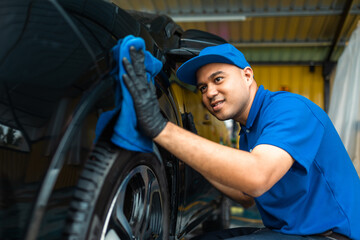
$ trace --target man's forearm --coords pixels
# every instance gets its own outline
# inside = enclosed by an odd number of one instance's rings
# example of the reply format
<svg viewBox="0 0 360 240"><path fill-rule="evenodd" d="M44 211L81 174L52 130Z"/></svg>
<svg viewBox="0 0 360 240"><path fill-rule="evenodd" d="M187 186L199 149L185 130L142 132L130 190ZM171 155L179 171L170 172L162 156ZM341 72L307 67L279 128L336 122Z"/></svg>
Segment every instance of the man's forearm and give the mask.
<svg viewBox="0 0 360 240"><path fill-rule="evenodd" d="M236 202L241 204L244 208L248 208L254 205L255 202L253 197L250 196L245 194L242 192L236 189L226 186L215 181L210 179L207 179L213 186L230 198Z"/></svg>
<svg viewBox="0 0 360 240"><path fill-rule="evenodd" d="M251 171L256 169L250 153L218 144L187 131L169 122L164 129L154 140L156 142L172 153L187 164L199 172L205 177L210 180L240 191L250 194L254 185L252 181L255 177L251 176ZM237 160L239 157L243 159L242 161Z"/></svg>
<svg viewBox="0 0 360 240"><path fill-rule="evenodd" d="M220 159L228 159L224 157L225 152L221 151L225 146L211 142L206 139L200 137L169 123L165 128L165 130L171 132L171 136L166 136L166 133L153 139L189 165L197 170L216 188L230 198L239 203L245 208L250 207L254 204L254 199L237 188L232 187L227 184L227 181L231 181L235 185L233 181L235 181L237 173L235 163L231 168L232 172L226 175L231 177L221 180L224 174L220 174L225 170L219 169L226 163L223 161L215 161L211 164L215 165L222 165L218 167L211 167L207 168L201 167L207 164L210 165L212 161L212 158L219 160ZM213 149L215 153L211 151L210 156L207 151L201 150L205 148ZM182 137L186 140L179 141ZM222 155L216 156L218 152ZM223 183L219 182L219 179L224 182ZM207 148L206 145L210 145ZM202 169L208 169L205 171Z"/></svg>

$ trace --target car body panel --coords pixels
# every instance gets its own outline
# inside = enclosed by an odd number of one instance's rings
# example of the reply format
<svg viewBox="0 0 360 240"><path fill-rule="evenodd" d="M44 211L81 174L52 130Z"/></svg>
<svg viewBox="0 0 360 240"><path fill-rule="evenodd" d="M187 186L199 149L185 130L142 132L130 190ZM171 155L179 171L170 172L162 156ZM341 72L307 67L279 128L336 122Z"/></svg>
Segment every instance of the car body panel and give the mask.
<svg viewBox="0 0 360 240"><path fill-rule="evenodd" d="M145 41L147 50L164 63L163 69L156 79L157 94L162 112L169 120L180 126L184 126L182 118L186 113L192 113L198 134L216 142L227 142L227 129L211 116L202 105L199 94L174 82L177 59L174 54L166 55L170 50L179 47L182 30L166 16L139 17L139 13L127 12L109 3L97 0L85 1L58 1L59 6L49 1L31 1L24 0L17 3L6 1L3 5L12 11L12 15L3 19L2 31L9 38L0 40L1 49L0 54L0 124L4 141L0 145L0 239L57 239L63 230L70 201L83 166L93 145L96 123L101 113L114 108L114 79L108 76L114 65L111 56L111 48L123 37L129 34L142 37ZM166 168L171 201L171 235L176 239L182 237L214 213L222 195L216 190L198 173L163 149L160 150ZM66 19L59 9L63 9L70 17L71 22ZM9 129L14 129L14 134L10 134ZM11 16L19 16L17 20Z"/></svg>

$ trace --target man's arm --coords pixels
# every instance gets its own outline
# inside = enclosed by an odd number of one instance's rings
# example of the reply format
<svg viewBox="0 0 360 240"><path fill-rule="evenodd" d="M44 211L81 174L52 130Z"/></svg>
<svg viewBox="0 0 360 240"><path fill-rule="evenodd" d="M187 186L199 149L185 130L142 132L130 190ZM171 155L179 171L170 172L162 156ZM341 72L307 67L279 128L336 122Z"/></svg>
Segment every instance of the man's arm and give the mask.
<svg viewBox="0 0 360 240"><path fill-rule="evenodd" d="M210 179L207 179L213 186L230 198L236 202L241 204L244 208L248 208L254 205L255 202L253 197L249 196L238 190L221 184Z"/></svg>
<svg viewBox="0 0 360 240"><path fill-rule="evenodd" d="M254 197L260 196L269 189L286 174L294 162L291 156L285 151L277 147L269 145L259 145L250 153L218 144L187 131L169 122L162 116L156 96L154 93L152 84L147 82L144 60L144 53L140 50L134 48L130 48L130 53L132 60L132 64L124 58L123 63L127 73L123 78L133 98L139 126L144 134L152 138L159 144L190 166L199 172L206 178L212 182L216 182L220 184Z"/></svg>
<svg viewBox="0 0 360 240"><path fill-rule="evenodd" d="M242 192L253 197L260 196L272 187L275 183L281 179L290 168L294 161L290 155L285 151L277 147L269 145L260 145L254 148L251 153L218 144L187 131L169 122L155 139L153 140L172 153L187 164L199 172L209 180Z"/></svg>

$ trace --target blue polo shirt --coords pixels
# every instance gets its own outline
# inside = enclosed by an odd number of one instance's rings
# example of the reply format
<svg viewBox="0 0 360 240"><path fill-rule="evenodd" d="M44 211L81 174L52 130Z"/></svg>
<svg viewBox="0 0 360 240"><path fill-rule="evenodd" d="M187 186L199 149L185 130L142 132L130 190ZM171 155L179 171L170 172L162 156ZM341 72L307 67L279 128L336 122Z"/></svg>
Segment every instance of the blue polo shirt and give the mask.
<svg viewBox="0 0 360 240"><path fill-rule="evenodd" d="M240 150L250 151L258 145L263 144L273 145L283 149L292 156L295 162L289 171L269 190L255 200L265 226L277 231L287 234L302 235L308 235L322 233L329 230L345 235L353 239L360 239L360 180L343 144L327 114L318 106L303 96L287 92L271 92L260 86L257 92L245 126L241 126L240 137Z"/></svg>

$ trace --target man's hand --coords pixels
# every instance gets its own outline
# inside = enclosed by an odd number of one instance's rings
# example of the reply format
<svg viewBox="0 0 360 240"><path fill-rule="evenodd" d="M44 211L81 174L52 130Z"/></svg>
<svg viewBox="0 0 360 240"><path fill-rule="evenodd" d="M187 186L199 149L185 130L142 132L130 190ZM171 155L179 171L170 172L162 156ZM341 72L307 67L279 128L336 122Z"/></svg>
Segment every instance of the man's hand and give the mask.
<svg viewBox="0 0 360 240"><path fill-rule="evenodd" d="M127 74L123 74L123 79L129 91L132 96L140 130L147 136L151 138L155 137L163 130L166 125L167 121L162 115L160 111L159 105L155 93L155 88L152 82L148 83L146 73L144 61L145 57L143 50L137 50L133 47L130 48L131 63L124 57L123 62Z"/></svg>

